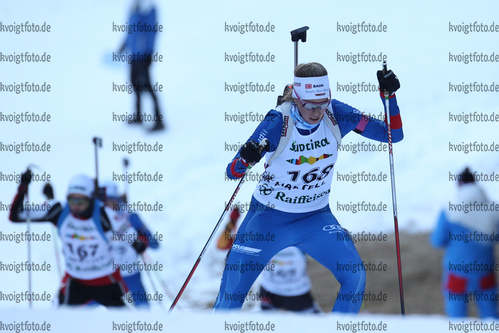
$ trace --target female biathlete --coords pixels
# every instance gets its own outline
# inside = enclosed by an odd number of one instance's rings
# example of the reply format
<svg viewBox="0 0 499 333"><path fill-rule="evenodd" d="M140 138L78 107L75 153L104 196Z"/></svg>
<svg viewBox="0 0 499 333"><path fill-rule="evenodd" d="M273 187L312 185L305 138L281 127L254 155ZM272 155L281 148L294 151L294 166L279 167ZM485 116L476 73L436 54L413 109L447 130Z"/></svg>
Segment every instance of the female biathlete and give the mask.
<svg viewBox="0 0 499 333"><path fill-rule="evenodd" d="M227 167L227 176L233 179L242 177L249 166L259 162L262 157L266 157L266 169L253 194L250 209L240 227L228 256L214 310L240 309L244 301L259 296L248 294L250 287L271 258L286 247L295 246L307 253L330 270L341 285L340 290L333 307L332 312L359 313L365 288L365 270L337 269L349 265L363 267L361 259L352 241L333 215L329 206L333 169L338 156L338 146L344 136L352 130L367 138L388 143L387 123L367 116L355 108L331 98L327 71L321 64L313 62L297 66L294 73L293 88L283 95L282 104L270 111ZM382 100L385 89L390 95L389 109L393 143L403 139L402 124L394 92L401 86L393 71L377 72ZM267 138L266 151L261 151L259 144Z"/></svg>

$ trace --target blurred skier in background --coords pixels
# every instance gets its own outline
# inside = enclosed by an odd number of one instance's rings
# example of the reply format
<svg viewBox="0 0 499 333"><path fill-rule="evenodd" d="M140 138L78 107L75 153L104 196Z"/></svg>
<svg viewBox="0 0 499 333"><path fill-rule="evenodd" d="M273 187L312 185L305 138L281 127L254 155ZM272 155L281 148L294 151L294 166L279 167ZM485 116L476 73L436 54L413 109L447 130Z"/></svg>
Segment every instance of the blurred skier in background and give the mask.
<svg viewBox="0 0 499 333"><path fill-rule="evenodd" d="M59 293L59 305L84 305L93 301L105 306L125 306L123 299L128 289L120 274L119 270L113 267L114 254L111 248L112 226L108 216L113 213L95 198L94 180L85 175L76 175L70 180L67 193L67 203L63 206L60 202L48 201L45 207L49 210L29 212L30 223L50 222L57 227L63 247L63 252L65 259L66 270ZM18 191L13 201L12 208L9 218L12 222L27 222L27 213L23 206L23 201L31 181L31 172L29 168L22 176ZM45 187L44 192L47 197L53 196L49 187ZM49 208L48 203L53 203Z"/></svg>
<svg viewBox="0 0 499 333"><path fill-rule="evenodd" d="M292 311L308 313L321 313L320 307L315 302L311 294L311 283L307 268L307 259L304 252L295 247L289 247L275 255L266 266L260 275L260 306L262 310L275 310ZM236 233L237 222L240 216L240 209L238 204L234 206L224 230L220 236L217 243L217 248L221 250L229 250L233 243Z"/></svg>
<svg viewBox="0 0 499 333"><path fill-rule="evenodd" d="M288 247L274 256L266 267L262 272L259 279L260 283L260 293L263 299L261 305L261 310L284 310L305 313L322 313L321 309L314 300L311 291L311 283L307 268L307 259L305 253L296 247Z"/></svg>
<svg viewBox="0 0 499 333"><path fill-rule="evenodd" d="M114 232L112 244L116 262L120 265L130 264L137 262L147 248L157 249L159 245L149 230L135 212L129 213L125 210L117 208L126 203L124 196L119 196L117 184L112 182L108 182L104 184L106 197L105 205L112 210L110 217ZM122 276L128 287L133 298L133 303L138 307L144 307L149 308L146 292L141 280L141 271L131 268L120 271ZM134 242L138 239L141 242Z"/></svg>
<svg viewBox="0 0 499 333"><path fill-rule="evenodd" d="M130 25L140 25L142 29L137 29L128 34L118 52L121 54L126 50L134 57L131 63L131 81L134 88L136 99L136 112L133 123L138 124L142 124L141 97L141 91L150 93L154 104L154 125L149 131L159 131L165 128L160 111L157 96L152 88L149 70L151 65L155 47L156 32L154 28L157 23L156 13L156 9L152 0L133 0L131 12L127 22Z"/></svg>
<svg viewBox="0 0 499 333"><path fill-rule="evenodd" d="M449 208L442 209L435 229L429 238L434 247L446 249L442 264L443 268L442 287L446 312L449 317L466 317L468 302L472 300L476 302L481 318L490 317L497 318L497 302L498 298L495 272L498 268L494 258L494 243L499 240L499 215L497 211L484 210L484 205L491 205L490 201L482 188L476 184L474 176L467 167L458 177L457 192L454 201L449 201Z"/></svg>

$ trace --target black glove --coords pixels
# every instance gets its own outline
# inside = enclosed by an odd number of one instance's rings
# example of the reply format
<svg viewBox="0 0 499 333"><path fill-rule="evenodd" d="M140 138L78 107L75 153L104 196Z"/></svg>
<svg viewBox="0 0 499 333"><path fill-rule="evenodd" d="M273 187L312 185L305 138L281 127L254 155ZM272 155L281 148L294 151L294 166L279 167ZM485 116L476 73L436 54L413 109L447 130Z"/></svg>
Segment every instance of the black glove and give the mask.
<svg viewBox="0 0 499 333"><path fill-rule="evenodd" d="M146 249L147 248L147 244L144 241L137 239L132 244L132 246L136 251L138 254L142 254Z"/></svg>
<svg viewBox="0 0 499 333"><path fill-rule="evenodd" d="M43 189L43 193L50 201L50 199L54 199L53 189L50 183L46 183Z"/></svg>
<svg viewBox="0 0 499 333"><path fill-rule="evenodd" d="M249 141L242 146L240 153L240 155L247 163L252 164L259 162L261 158L261 154L259 151L259 145L254 141Z"/></svg>
<svg viewBox="0 0 499 333"><path fill-rule="evenodd" d="M378 72L377 70L377 76L380 88L382 91L387 90L390 94L396 91L400 88L400 83L397 77L393 72L392 70L388 70L383 76L383 70L379 70Z"/></svg>
<svg viewBox="0 0 499 333"><path fill-rule="evenodd" d="M32 174L30 169L28 168L25 173L21 173L20 185L24 187L27 187L30 183L32 178Z"/></svg>

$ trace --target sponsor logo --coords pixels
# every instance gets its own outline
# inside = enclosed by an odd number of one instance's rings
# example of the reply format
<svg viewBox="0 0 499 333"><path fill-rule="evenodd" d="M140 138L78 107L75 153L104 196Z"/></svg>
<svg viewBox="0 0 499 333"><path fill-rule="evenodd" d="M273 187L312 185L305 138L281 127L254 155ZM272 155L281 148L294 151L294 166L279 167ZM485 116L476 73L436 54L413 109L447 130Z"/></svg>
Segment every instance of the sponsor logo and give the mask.
<svg viewBox="0 0 499 333"><path fill-rule="evenodd" d="M283 123L283 128L281 133L281 137L285 137L287 134L289 118L288 116L284 116Z"/></svg>
<svg viewBox="0 0 499 333"><path fill-rule="evenodd" d="M87 226L79 226L75 225L72 221L68 221L70 222L67 222L67 228L71 229L76 230L87 232L90 231L94 231L94 229L91 225Z"/></svg>
<svg viewBox="0 0 499 333"><path fill-rule="evenodd" d="M269 195L275 190L267 184L265 183L263 183L263 184L259 186L259 190L261 195Z"/></svg>
<svg viewBox="0 0 499 333"><path fill-rule="evenodd" d="M297 142L293 140L290 150L296 152L301 152L306 150L308 151L325 147L330 144L330 143L327 138L323 138L325 139L313 141L311 138L309 143L299 144L295 143Z"/></svg>
<svg viewBox="0 0 499 333"><path fill-rule="evenodd" d="M72 239L85 240L92 240L96 238L92 236L87 237L80 235L79 235L76 233L72 234L67 234L66 236Z"/></svg>
<svg viewBox="0 0 499 333"><path fill-rule="evenodd" d="M327 225L323 227L323 231L325 231L329 233L329 234L341 232L343 231L342 227L338 225Z"/></svg>
<svg viewBox="0 0 499 333"><path fill-rule="evenodd" d="M324 196L328 196L330 192L329 188L328 190L323 192L314 194L313 196L309 195L305 195L292 197L286 196L285 192L279 191L276 194L275 199L280 200L287 203L294 204L305 204L319 199Z"/></svg>
<svg viewBox="0 0 499 333"><path fill-rule="evenodd" d="M326 114L329 118L335 127L336 125L337 127L337 122L335 118L327 108L325 112Z"/></svg>
<svg viewBox="0 0 499 333"><path fill-rule="evenodd" d="M333 154L324 154L318 157L311 157L313 156L308 157L308 158L302 155L297 159L293 159L285 160L289 163L296 165L301 165L305 163L312 165L318 161L321 160L325 159L331 156L333 156Z"/></svg>
<svg viewBox="0 0 499 333"><path fill-rule="evenodd" d="M305 84L305 89L312 89L312 84Z"/></svg>
<svg viewBox="0 0 499 333"><path fill-rule="evenodd" d="M262 250L241 245L233 244L231 251L238 252L244 254L255 256L259 256L259 254Z"/></svg>

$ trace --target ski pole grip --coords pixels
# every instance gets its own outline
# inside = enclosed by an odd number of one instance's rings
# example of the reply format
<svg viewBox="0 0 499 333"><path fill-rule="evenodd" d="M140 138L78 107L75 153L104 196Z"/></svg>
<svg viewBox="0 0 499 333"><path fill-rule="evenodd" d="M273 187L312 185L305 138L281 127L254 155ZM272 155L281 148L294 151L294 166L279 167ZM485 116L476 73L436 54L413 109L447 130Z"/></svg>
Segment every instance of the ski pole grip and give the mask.
<svg viewBox="0 0 499 333"><path fill-rule="evenodd" d="M95 146L101 148L102 148L102 139L97 137L93 137L93 140L92 140Z"/></svg>
<svg viewBox="0 0 499 333"><path fill-rule="evenodd" d="M268 144L268 140L265 138L261 140L259 144L259 148L258 151L260 154L267 148Z"/></svg>
<svg viewBox="0 0 499 333"><path fill-rule="evenodd" d="M384 76L387 72L387 65L386 61L387 60L383 61L382 66L382 70ZM384 91L383 91L386 99L389 94L389 93L385 88Z"/></svg>
<svg viewBox="0 0 499 333"><path fill-rule="evenodd" d="M99 180L98 167L98 153L97 155L98 148L102 148L102 139L97 137L93 137L92 141L95 147L95 172L96 176L94 182L94 191L93 195L99 199L103 198L103 189L99 188L99 183L98 178Z"/></svg>
<svg viewBox="0 0 499 333"><path fill-rule="evenodd" d="M308 26L304 26L304 27L299 28L291 31L291 38L292 42L298 42L300 39L302 42L306 42L306 32L309 28Z"/></svg>

